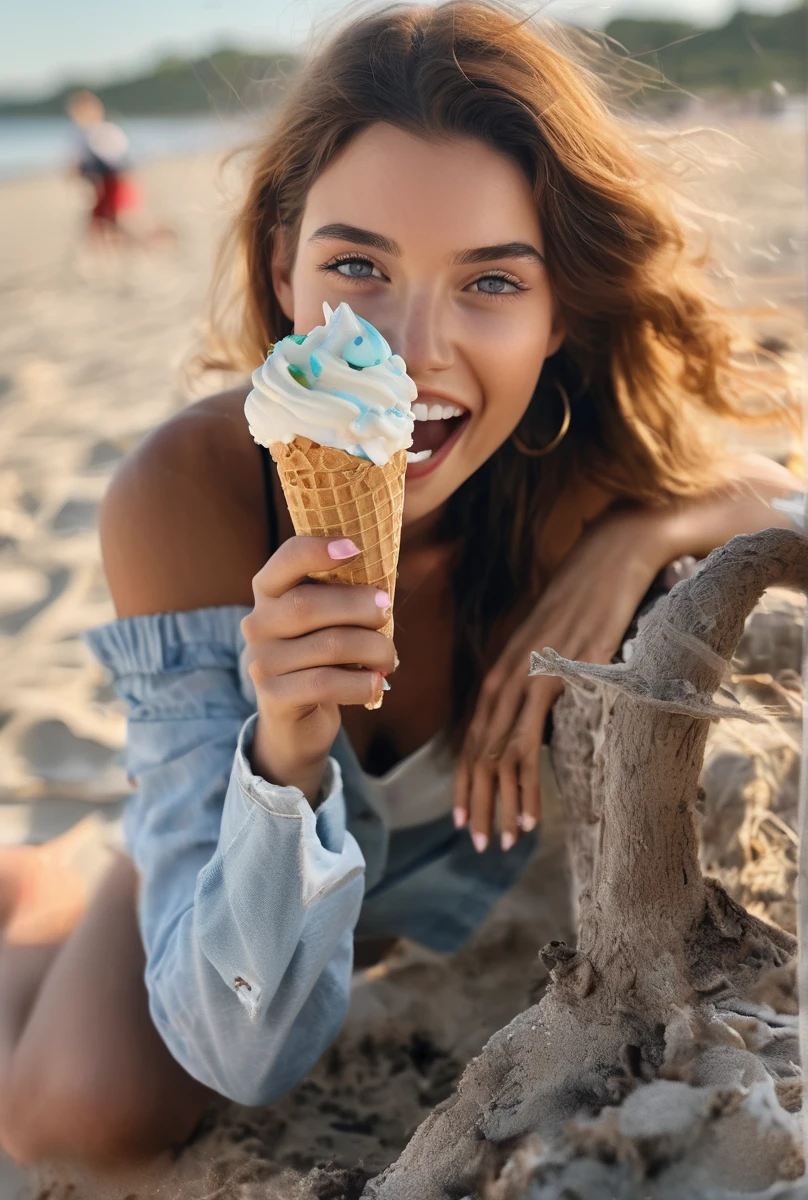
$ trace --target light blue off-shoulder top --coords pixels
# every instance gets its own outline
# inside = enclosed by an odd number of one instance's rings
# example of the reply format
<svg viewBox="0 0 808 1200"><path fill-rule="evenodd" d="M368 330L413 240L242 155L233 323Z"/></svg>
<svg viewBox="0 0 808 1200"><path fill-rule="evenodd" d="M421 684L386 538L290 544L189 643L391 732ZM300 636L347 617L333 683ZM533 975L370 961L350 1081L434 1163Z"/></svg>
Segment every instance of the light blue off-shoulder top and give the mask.
<svg viewBox="0 0 808 1200"><path fill-rule="evenodd" d="M351 980L354 935L408 936L442 952L457 949L521 873L536 845L536 834L526 835L506 854L494 842L482 856L474 851L467 830L455 831L449 815L406 829L390 829L342 729L328 759L319 803L314 810L298 788L273 785L251 771L250 752L256 717L255 691L246 669L240 623L248 608L232 606L125 618L88 632L84 641L108 670L128 708L127 768L135 789L124 813L124 841L139 874L138 919L146 956L145 978L152 1020L173 1056L194 1078L242 1104L268 1104L301 1080L333 1040L345 1017Z"/></svg>

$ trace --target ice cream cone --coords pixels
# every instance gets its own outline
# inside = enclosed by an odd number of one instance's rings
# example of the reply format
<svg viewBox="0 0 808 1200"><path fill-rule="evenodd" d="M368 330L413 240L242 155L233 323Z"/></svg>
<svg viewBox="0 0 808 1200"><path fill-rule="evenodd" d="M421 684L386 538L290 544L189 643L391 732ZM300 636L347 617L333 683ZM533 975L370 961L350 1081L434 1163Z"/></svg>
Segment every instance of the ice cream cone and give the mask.
<svg viewBox="0 0 808 1200"><path fill-rule="evenodd" d="M296 533L302 535L351 538L362 552L358 557L312 576L323 581L378 586L394 598L400 543L406 465L406 450L397 451L385 465L380 466L342 450L318 444L304 437L297 437L291 443L273 442L268 446L277 468ZM392 613L380 632L392 638L393 620ZM365 706L369 708L381 707L381 700Z"/></svg>

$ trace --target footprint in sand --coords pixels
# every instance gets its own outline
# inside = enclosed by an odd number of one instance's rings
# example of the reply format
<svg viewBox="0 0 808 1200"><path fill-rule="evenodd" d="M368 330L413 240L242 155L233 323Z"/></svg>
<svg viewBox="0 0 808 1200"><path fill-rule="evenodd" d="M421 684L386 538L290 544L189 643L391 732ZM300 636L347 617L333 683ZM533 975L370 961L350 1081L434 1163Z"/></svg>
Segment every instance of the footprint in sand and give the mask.
<svg viewBox="0 0 808 1200"><path fill-rule="evenodd" d="M51 523L51 530L60 537L66 537L94 529L96 525L98 504L92 501L76 500L69 500L58 510Z"/></svg>
<svg viewBox="0 0 808 1200"><path fill-rule="evenodd" d="M3 569L3 586L0 590L0 633L12 636L19 633L36 616L52 603L64 590L72 573L66 568L58 568L48 573L31 568L22 566Z"/></svg>
<svg viewBox="0 0 808 1200"><path fill-rule="evenodd" d="M89 473L101 472L111 467L123 457L124 451L110 439L102 439L94 444L86 460L83 470Z"/></svg>
<svg viewBox="0 0 808 1200"><path fill-rule="evenodd" d="M40 570L23 566L5 567L3 571L3 584L0 590L0 617L36 605L47 596L49 589L49 582L47 574Z"/></svg>
<svg viewBox="0 0 808 1200"><path fill-rule="evenodd" d="M38 722L29 728L20 738L19 751L26 760L31 774L47 781L66 784L85 782L102 776L114 765L118 754L116 750L91 739L78 736L61 720L53 719Z"/></svg>

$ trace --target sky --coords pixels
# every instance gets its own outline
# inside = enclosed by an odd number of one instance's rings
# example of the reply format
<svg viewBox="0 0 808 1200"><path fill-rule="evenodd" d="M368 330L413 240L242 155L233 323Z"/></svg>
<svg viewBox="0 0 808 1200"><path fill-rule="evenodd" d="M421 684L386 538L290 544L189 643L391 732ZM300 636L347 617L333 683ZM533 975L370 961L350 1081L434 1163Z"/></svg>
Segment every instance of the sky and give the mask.
<svg viewBox="0 0 808 1200"><path fill-rule="evenodd" d="M43 94L68 81L106 82L120 73L132 74L171 53L202 54L226 42L256 49L299 47L345 7L373 7L373 0L301 0L137 0L136 4L115 0L30 0L14 4L14 19L4 19L0 41L0 94ZM704 25L722 24L738 6L738 0L519 0L529 8L543 4L552 16L597 28L616 16L643 15L688 20ZM774 12L793 7L796 0L743 0L745 9Z"/></svg>

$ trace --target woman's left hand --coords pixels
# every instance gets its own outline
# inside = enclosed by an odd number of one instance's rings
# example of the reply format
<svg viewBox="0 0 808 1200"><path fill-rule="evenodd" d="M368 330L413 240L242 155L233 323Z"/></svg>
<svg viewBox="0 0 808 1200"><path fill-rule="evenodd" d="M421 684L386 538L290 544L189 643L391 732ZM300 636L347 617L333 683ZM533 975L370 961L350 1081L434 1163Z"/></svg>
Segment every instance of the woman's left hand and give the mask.
<svg viewBox="0 0 808 1200"><path fill-rule="evenodd" d="M506 851L515 843L519 829L532 830L540 817L539 763L546 718L564 683L555 676L529 676L530 653L548 646L567 659L607 664L617 651L640 601L660 569L669 561L664 521L651 509L609 510L589 525L557 569L528 619L517 629L482 684L475 713L468 729L455 778L455 824L461 828L470 818L472 838L478 851L484 850L491 836L495 799L499 794L502 846Z"/></svg>

